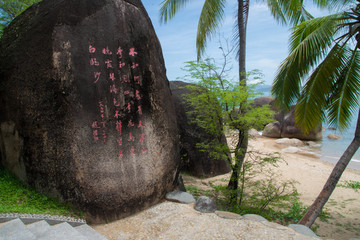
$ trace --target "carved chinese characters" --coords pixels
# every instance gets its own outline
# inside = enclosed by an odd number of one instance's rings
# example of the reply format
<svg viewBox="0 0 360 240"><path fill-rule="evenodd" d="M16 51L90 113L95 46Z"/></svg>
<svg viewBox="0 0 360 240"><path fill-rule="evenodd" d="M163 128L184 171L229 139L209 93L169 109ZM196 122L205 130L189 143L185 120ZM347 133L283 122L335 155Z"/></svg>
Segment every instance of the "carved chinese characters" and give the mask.
<svg viewBox="0 0 360 240"><path fill-rule="evenodd" d="M93 142L107 143L107 129L111 128L116 129L117 135L115 140L117 144L118 152L117 157L120 161L126 155L136 156L138 154L145 154L148 150L145 144L146 137L144 130L145 126L141 117L143 113L141 104L142 96L140 92L142 85L142 80L138 69L139 65L137 62L138 51L134 48L124 49L120 46L114 51L110 50L109 46L99 48L93 44L89 44L89 51L90 59L89 64L93 71L90 75L92 77L90 81L94 84L98 84L103 82L109 85L109 90L108 94L112 100L113 107L104 106L103 99L99 99L98 104L99 114L98 118L91 123ZM105 117L104 112L105 107L109 109L115 109L109 113L109 117ZM98 59L106 59L102 62ZM125 56L128 56L127 60Z"/></svg>

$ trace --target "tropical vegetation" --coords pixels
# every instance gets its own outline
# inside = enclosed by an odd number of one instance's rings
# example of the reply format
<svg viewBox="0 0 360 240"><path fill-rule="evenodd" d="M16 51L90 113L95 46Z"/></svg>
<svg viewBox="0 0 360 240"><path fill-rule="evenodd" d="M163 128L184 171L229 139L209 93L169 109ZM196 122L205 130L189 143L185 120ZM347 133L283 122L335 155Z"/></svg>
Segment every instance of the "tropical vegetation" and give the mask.
<svg viewBox="0 0 360 240"><path fill-rule="evenodd" d="M312 225L336 186L343 172L360 145L360 111L359 107L360 89L360 54L359 50L360 44L360 5L358 1L328 1L334 4L341 4L341 11L329 15L307 20L294 27L290 39L290 55L281 63L274 81L272 92L283 107L288 108L296 102L296 123L307 132L322 121L337 126L341 131L349 126L351 119L358 109L359 113L354 139L338 161L319 195L310 208L299 223L308 226Z"/></svg>
<svg viewBox="0 0 360 240"><path fill-rule="evenodd" d="M205 0L200 16L198 24L196 42L198 61L201 57L205 50L208 39L214 36L224 18L225 10L226 0ZM238 81L240 87L247 87L246 64L246 37L247 25L250 8L250 0L238 0L237 3L235 35L235 46L237 50L238 66ZM283 23L296 24L309 19L312 17L305 9L303 0L286 1L284 0L262 0L268 7L274 17L278 22ZM239 176L240 170L243 164L248 146L248 129L246 124L242 125L239 120L237 128L238 130L239 147L234 160L234 168L228 186L229 189L236 190L238 189ZM161 21L165 23L172 19L175 15L191 1L189 0L164 0L161 5L160 14ZM246 113L247 109L247 98L243 98L235 112L239 116ZM326 7L327 1L321 0L312 0L318 7Z"/></svg>

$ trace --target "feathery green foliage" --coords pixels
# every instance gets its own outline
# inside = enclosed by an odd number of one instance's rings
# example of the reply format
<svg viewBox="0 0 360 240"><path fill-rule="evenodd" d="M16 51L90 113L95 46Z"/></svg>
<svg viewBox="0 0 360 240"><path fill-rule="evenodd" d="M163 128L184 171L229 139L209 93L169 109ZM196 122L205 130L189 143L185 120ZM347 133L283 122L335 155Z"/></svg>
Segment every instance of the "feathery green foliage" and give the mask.
<svg viewBox="0 0 360 240"><path fill-rule="evenodd" d="M218 131L218 127L210 123L211 119L218 118L222 119L224 125L233 130L242 130L251 128L255 128L259 129L274 119L270 118L273 114L268 105L256 108L250 107L254 100L242 101L245 99L253 99L257 95L253 90L255 85L241 86L227 79L226 74L219 74L221 68L215 65L214 59L206 59L198 61L187 61L183 70L189 73L182 78L186 81L195 83L187 87L192 90L192 94L187 95L187 103L195 109L191 112L197 115L196 123L209 132L214 132ZM259 71L253 71L248 73L249 77L258 78L260 75ZM239 113L240 105L244 105L241 108L247 110L244 115ZM219 104L214 103L219 102Z"/></svg>
<svg viewBox="0 0 360 240"><path fill-rule="evenodd" d="M251 86L242 86L227 79L225 66L218 67L213 59L206 59L203 61L192 61L186 62L184 69L188 74L183 78L187 81L196 81L195 83L188 86L190 93L186 95L186 102L192 110L188 113L192 116L192 122L213 136L217 136L216 139L208 139L195 145L201 150L209 152L212 157L219 159L228 160L230 166L234 172L239 173L232 177L229 183L229 187L233 194L232 201L241 201L241 192L238 191L239 174L243 165L246 149L241 147L244 134L247 138L247 129L254 128L260 129L272 120L273 113L268 105L256 108L251 107L252 100L255 96ZM234 141L230 144L230 148L220 140L222 136L228 134L232 134ZM232 182L236 182L236 188L230 187ZM255 71L252 73L259 73Z"/></svg>

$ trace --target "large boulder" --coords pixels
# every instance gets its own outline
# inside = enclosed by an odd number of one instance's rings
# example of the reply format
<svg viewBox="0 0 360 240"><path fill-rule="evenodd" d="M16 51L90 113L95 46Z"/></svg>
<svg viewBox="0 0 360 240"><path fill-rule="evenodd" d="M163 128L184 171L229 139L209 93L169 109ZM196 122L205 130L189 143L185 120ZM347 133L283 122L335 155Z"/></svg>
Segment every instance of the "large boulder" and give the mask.
<svg viewBox="0 0 360 240"><path fill-rule="evenodd" d="M265 127L262 135L267 137L280 138L295 138L303 140L322 140L322 128L321 124L307 133L305 133L296 125L295 120L295 105L290 110L286 112L280 109L276 106L276 102L274 97L268 96L263 97L259 97L254 99L253 106L258 107L265 105L270 105L270 107L275 113L273 117L277 122L270 123Z"/></svg>
<svg viewBox="0 0 360 240"><path fill-rule="evenodd" d="M266 125L262 133L262 137L263 136L274 138L280 138L281 136L281 126L280 122L276 121L278 122L273 122Z"/></svg>
<svg viewBox="0 0 360 240"><path fill-rule="evenodd" d="M214 119L214 124L218 124L219 134L210 134L204 129L200 127L195 123L191 122L194 118L194 114L190 113L193 109L186 101L186 96L190 94L192 90L188 89L189 84L181 81L170 81L170 87L172 91L180 136L180 152L182 159L181 169L188 172L193 175L199 177L210 177L223 174L230 172L230 168L228 162L224 159L210 154L210 151L203 151L196 146L197 143L213 140L217 143L227 145L226 138L222 132L222 119ZM217 156L223 156L223 152L217 154ZM217 150L212 149L213 152Z"/></svg>
<svg viewBox="0 0 360 240"><path fill-rule="evenodd" d="M296 125L295 120L295 111L294 106L290 111L285 113L281 111L276 112L273 118L278 121L268 124L264 129L262 135L266 137L279 138L295 138L303 140L317 141L322 139L322 128L321 123L316 127L307 133L304 132L301 128Z"/></svg>
<svg viewBox="0 0 360 240"><path fill-rule="evenodd" d="M275 98L271 96L263 96L255 98L252 105L256 107L262 107L264 105L270 105L272 110L278 110L278 109L275 104Z"/></svg>
<svg viewBox="0 0 360 240"><path fill-rule="evenodd" d="M179 162L177 126L174 107L168 81L166 77L161 48L150 20L140 0L45 0L22 13L5 31L0 43L0 123L1 127L0 138L1 164L9 169L25 182L44 193L73 203L84 211L86 218L92 222L101 222L126 216L159 202L173 187Z"/></svg>
<svg viewBox="0 0 360 240"><path fill-rule="evenodd" d="M306 133L296 125L295 120L295 108L292 108L289 112L285 114L282 123L281 137L284 138L295 138L303 140L317 141L322 139L322 126L320 123L318 126Z"/></svg>

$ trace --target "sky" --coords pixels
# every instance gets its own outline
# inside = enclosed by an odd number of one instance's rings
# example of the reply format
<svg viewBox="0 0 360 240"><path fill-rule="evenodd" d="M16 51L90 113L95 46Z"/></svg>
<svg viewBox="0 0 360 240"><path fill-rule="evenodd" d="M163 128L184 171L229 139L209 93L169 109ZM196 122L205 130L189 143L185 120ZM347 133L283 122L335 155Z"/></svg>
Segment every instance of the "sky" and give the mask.
<svg viewBox="0 0 360 240"><path fill-rule="evenodd" d="M167 72L167 76L170 81L180 79L187 73L181 70L186 61L196 60L196 38L197 24L204 0L197 0L187 4L174 18L165 24L160 22L160 7L162 0L141 0L151 19L161 44ZM266 84L271 85L279 65L286 57L288 53L288 41L290 33L289 27L281 25L274 20L265 4L260 3L256 1L252 1L250 7L247 31L247 44L246 65L247 71L256 69L261 70L264 75L263 79ZM218 31L220 38L224 42L229 41L229 44L233 44L233 32L235 17L235 12L237 9L237 1L233 0L228 0L225 11L225 17ZM219 48L219 36L214 36L207 45L205 55L214 58L221 63L221 52ZM232 67L231 77L237 80L237 74L238 70L234 52L232 56ZM312 6L308 6L308 10L315 16L323 14Z"/></svg>

